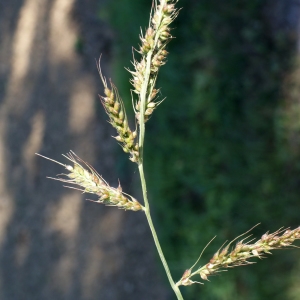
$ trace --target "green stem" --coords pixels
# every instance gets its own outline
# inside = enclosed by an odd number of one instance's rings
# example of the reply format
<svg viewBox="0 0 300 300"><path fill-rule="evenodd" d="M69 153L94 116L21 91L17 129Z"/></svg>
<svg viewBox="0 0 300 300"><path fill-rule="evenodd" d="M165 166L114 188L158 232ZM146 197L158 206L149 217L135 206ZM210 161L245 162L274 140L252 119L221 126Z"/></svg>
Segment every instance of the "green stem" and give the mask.
<svg viewBox="0 0 300 300"><path fill-rule="evenodd" d="M146 184L143 167L143 160L145 129L145 121L144 116L146 108L148 84L149 84L151 68L151 63L153 56L153 50L157 45L159 33L156 33L155 40L155 47L147 53L146 60L146 66L142 85L141 90L139 97L140 103L139 131L139 159L138 166L140 175L143 194L144 202L144 211L149 225L154 241L156 247L164 268L171 286L173 290L176 295L178 300L184 300L178 287L175 283L173 279L159 242L152 220L150 213L150 208L147 195L147 191ZM162 10L166 2L162 0L160 8ZM153 81L150 91L153 89L154 82Z"/></svg>
<svg viewBox="0 0 300 300"><path fill-rule="evenodd" d="M151 61L152 55L152 51L150 51L147 56L147 62L146 71L144 75L144 81L140 95L140 99L141 103L140 107L139 130L139 145L140 153L139 162L138 166L140 175L143 194L144 202L145 209L144 209L149 226L157 249L159 255L163 265L171 286L176 295L178 300L184 300L178 287L175 283L171 275L167 262L165 258L158 239L152 220L150 213L150 209L147 195L147 191L146 184L143 167L143 152L144 144L145 128L144 115L146 104L147 87L149 82Z"/></svg>
<svg viewBox="0 0 300 300"><path fill-rule="evenodd" d="M139 170L141 181L142 188L145 207L144 211L145 211L146 216L152 235L159 255L163 265L169 281L172 288L176 295L178 300L184 300L178 287L175 283L172 277L171 273L159 242L152 220L150 213L150 209L148 200L147 195L146 183L144 174L143 165L141 162L139 165Z"/></svg>

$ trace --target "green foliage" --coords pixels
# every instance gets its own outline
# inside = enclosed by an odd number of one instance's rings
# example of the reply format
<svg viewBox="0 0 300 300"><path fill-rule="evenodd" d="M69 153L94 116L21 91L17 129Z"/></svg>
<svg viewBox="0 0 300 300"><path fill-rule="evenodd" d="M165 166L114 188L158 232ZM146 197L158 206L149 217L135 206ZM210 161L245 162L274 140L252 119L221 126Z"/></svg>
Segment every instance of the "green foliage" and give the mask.
<svg viewBox="0 0 300 300"><path fill-rule="evenodd" d="M284 136L280 112L286 103L282 96L283 76L289 69L292 45L283 33L272 31L265 14L267 1L261 0L246 1L236 0L183 0L178 3L183 8L172 32L177 37L169 46L169 62L161 69L158 86L162 86L162 94L168 98L154 114L147 126L145 156L147 160L146 171L150 201L154 202L163 247L167 258L173 262L173 270L179 279L185 269L191 266L205 245L214 235L218 235L217 241L209 247L201 262L206 263L209 258L225 240L232 239L259 222L263 224L253 232L258 235L268 230L275 230L282 226L297 226L299 222L299 201L300 187L298 180L300 173L298 155L291 155L291 149ZM292 253L287 250L278 257L261 262L257 265L236 269L215 278L204 286L184 288L192 300L199 295L205 299L290 299L289 283L291 279L288 275L293 267ZM130 105L128 73L119 70L131 60L132 46L138 44L138 28L147 26L150 0L124 0L120 8L120 3L110 2L111 21L118 31L117 48L118 57L116 68L119 77L117 84L124 100Z"/></svg>

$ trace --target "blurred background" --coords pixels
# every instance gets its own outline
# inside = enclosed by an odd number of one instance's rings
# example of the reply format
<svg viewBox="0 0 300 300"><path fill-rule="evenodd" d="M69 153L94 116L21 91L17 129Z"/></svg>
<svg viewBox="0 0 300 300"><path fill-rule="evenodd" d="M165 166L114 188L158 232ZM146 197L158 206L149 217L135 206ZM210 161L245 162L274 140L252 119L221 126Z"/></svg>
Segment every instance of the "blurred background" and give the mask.
<svg viewBox="0 0 300 300"><path fill-rule="evenodd" d="M115 82L129 110L131 106L129 76L124 67L129 67L132 59L132 46L137 47L140 28L147 28L151 0L124 0L120 1L82 0L13 0L6 3L0 1L0 283L0 300L47 299L123 299L174 299L152 243L152 239L142 213L126 212L84 201L88 196L63 188L61 184L44 178L64 172L62 167L34 155L35 151L65 163L61 154L73 150L83 159L92 164L109 183L116 187L119 178L125 191L139 198L140 193L137 169L111 138L115 133L108 123L97 95L103 91L94 61L102 54L102 69ZM190 267L213 236L217 237L204 254L199 264L205 264L223 242L234 238L261 221L252 234L259 237L268 230L274 231L283 226L300 226L300 71L298 62L300 35L300 0L181 0L177 5L183 9L173 26L175 39L170 43L168 62L161 70L158 85L162 87L162 96L167 98L147 124L145 157L148 188L154 218L163 247L175 279L179 279L185 269ZM212 278L203 286L182 287L186 299L232 300L249 299L300 300L300 251L293 249L276 252L258 264L233 269Z"/></svg>
<svg viewBox="0 0 300 300"><path fill-rule="evenodd" d="M102 52L102 70L109 76L115 77L110 72L113 55L112 46L115 42L115 36L109 22L102 20L99 15L102 10L101 1L43 0L0 1L0 59L1 63L0 96L0 173L0 300L47 299L139 299L140 295L145 299L166 298L168 289L164 284L163 276L156 264L156 255L144 216L140 213L129 213L83 200L92 196L63 188L61 183L48 180L46 176L54 176L65 172L62 167L33 154L37 152L67 164L61 154L72 150L95 167L113 187L118 185L118 179L127 172L115 150L118 146L110 136L115 134L108 122L97 94L103 91L95 62ZM135 195L131 179L128 187L123 189Z"/></svg>

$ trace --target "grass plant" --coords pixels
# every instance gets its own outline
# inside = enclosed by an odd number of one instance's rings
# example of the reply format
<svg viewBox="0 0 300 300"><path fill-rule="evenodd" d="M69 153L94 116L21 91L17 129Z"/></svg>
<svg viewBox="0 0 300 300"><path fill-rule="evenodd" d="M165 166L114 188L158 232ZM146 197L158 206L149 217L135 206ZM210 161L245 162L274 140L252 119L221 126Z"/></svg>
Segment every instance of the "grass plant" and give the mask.
<svg viewBox="0 0 300 300"><path fill-rule="evenodd" d="M64 164L38 154L43 157L62 165L69 173L54 179L70 184L69 188L74 188L86 193L96 194L99 198L96 202L111 206L116 206L124 210L141 211L145 214L160 258L172 289L179 300L184 299L178 286L187 286L197 283L204 284L191 278L196 275L205 281L210 276L233 267L246 265L254 263L253 258L262 258L273 250L292 246L295 241L300 238L300 227L293 229L280 229L272 233L265 233L256 243L252 240L246 241L250 236L239 240L242 236L247 235L249 230L226 245L221 246L209 262L193 271L201 256L192 267L186 270L179 281L175 283L161 247L151 216L148 198L146 181L144 173L143 154L145 135L145 125L159 105L164 99L160 99L160 90L155 86L160 68L165 64L168 53L166 49L168 44L173 38L171 24L178 15L177 0L154 0L151 10L148 28L140 36L141 43L136 52L139 58L132 57L133 70L128 70L132 77L129 81L133 87L131 91L133 108L136 120L136 128L132 130L129 125L124 105L116 87L111 80L108 82L101 72L100 59L97 66L104 88L104 92L100 99L109 118L109 122L117 130L117 136L114 137L132 162L138 165L143 195L143 204L122 191L121 184L116 188L112 187L96 172L94 168L80 158L72 151L65 156L73 165Z"/></svg>

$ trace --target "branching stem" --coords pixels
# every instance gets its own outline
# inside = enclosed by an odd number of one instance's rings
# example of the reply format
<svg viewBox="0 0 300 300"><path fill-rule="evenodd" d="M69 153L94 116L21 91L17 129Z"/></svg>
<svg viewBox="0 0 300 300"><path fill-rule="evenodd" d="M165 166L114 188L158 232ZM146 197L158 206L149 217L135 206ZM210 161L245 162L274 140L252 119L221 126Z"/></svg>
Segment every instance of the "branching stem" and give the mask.
<svg viewBox="0 0 300 300"><path fill-rule="evenodd" d="M145 122L144 115L146 107L147 95L147 90L150 77L151 67L151 61L153 57L153 50L151 50L147 53L146 62L146 68L143 80L143 83L140 94L140 105L139 128L139 161L138 165L142 188L144 201L145 211L146 216L153 238L159 255L171 286L173 290L176 295L178 300L184 300L178 287L175 283L173 279L169 268L161 247L152 221L148 199L147 194L146 182L144 174L143 165L143 154L145 131ZM155 43L157 43L158 36L155 39Z"/></svg>
<svg viewBox="0 0 300 300"><path fill-rule="evenodd" d="M178 287L175 283L172 277L171 273L159 242L152 220L150 213L150 209L148 200L147 195L147 191L145 178L144 174L143 165L141 162L139 165L139 171L140 175L143 194L145 208L145 212L146 216L152 235L159 255L163 265L169 281L171 286L174 291L176 295L178 300L183 300L183 298L180 291Z"/></svg>

